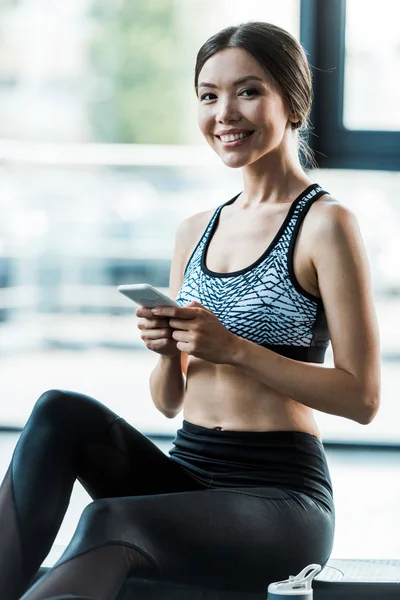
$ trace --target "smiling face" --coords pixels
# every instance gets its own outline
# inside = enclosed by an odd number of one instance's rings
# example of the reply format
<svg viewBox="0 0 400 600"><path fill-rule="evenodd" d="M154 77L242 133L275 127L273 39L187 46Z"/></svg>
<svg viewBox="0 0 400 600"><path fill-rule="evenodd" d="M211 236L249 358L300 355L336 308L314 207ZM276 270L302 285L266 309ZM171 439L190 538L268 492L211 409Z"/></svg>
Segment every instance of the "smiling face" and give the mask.
<svg viewBox="0 0 400 600"><path fill-rule="evenodd" d="M290 112L277 86L270 78L258 62L246 51L240 48L228 48L218 52L207 60L200 72L198 83L198 122L201 131L207 141L228 167L237 168L252 164L274 151L279 151L286 134L293 135L290 125L290 120L297 121Z"/></svg>

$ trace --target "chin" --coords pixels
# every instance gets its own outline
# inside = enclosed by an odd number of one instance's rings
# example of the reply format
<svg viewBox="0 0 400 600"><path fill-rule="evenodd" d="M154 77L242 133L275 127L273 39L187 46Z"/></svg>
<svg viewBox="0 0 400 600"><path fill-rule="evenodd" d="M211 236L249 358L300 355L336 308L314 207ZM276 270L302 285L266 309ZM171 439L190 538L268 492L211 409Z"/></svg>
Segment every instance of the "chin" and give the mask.
<svg viewBox="0 0 400 600"><path fill-rule="evenodd" d="M225 166L230 168L235 169L241 168L249 164L253 161L249 155L245 156L246 155L222 153L218 151L215 152L219 157Z"/></svg>
<svg viewBox="0 0 400 600"><path fill-rule="evenodd" d="M239 155L235 156L228 156L219 154L222 161L227 167L234 169L242 168L255 163L265 155L257 156L252 155L242 156Z"/></svg>
<svg viewBox="0 0 400 600"><path fill-rule="evenodd" d="M225 166L226 166L233 169L238 169L244 167L248 164L249 164L249 161L243 160L238 160L238 158L232 159L232 160L224 158L225 157L220 157Z"/></svg>

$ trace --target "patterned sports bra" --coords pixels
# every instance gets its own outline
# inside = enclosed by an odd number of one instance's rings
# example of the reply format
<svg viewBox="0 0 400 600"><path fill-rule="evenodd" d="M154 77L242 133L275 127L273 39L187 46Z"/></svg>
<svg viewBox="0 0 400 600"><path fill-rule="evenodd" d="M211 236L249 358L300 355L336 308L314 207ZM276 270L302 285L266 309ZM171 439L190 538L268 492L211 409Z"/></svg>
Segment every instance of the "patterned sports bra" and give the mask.
<svg viewBox="0 0 400 600"><path fill-rule="evenodd" d="M284 221L272 242L259 259L245 269L228 273L216 273L206 269L205 258L209 244L216 230L222 208L234 202L240 194L217 208L187 264L182 284L176 299L180 306L194 300L213 312L225 327L235 334L292 359L309 362L323 363L329 340L329 334L322 300L305 291L298 282L294 274L293 261L294 248L300 226L312 204L326 193L319 185L313 184L294 200Z"/></svg>

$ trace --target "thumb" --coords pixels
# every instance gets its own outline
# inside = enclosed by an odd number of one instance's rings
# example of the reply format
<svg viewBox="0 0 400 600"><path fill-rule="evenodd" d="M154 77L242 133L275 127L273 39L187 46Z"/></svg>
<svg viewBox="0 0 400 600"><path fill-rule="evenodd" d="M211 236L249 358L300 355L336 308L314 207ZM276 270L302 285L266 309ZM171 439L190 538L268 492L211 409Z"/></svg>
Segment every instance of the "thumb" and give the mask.
<svg viewBox="0 0 400 600"><path fill-rule="evenodd" d="M199 308L212 314L214 314L213 311L204 306L198 302L193 300L188 304L186 305L187 307L192 308Z"/></svg>
<svg viewBox="0 0 400 600"><path fill-rule="evenodd" d="M194 300L191 300L189 304L185 305L188 307L205 308L201 304Z"/></svg>

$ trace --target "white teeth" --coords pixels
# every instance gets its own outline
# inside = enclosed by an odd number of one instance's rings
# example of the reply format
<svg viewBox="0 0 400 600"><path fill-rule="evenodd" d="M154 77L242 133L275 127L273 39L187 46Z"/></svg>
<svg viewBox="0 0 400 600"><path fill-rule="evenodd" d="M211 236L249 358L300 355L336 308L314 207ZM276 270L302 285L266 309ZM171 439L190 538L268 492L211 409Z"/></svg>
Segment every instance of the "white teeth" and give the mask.
<svg viewBox="0 0 400 600"><path fill-rule="evenodd" d="M250 135L250 131L245 133L234 134L228 135L224 135L220 136L220 139L225 143L235 141L241 139Z"/></svg>

